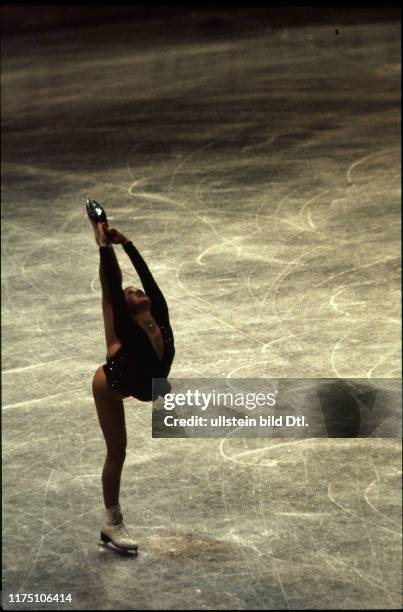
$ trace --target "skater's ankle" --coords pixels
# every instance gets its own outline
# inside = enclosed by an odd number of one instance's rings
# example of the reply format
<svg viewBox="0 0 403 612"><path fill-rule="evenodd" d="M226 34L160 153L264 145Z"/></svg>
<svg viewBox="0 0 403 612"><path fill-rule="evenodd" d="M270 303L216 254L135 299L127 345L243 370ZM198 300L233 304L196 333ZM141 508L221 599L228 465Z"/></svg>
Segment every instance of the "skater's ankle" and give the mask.
<svg viewBox="0 0 403 612"><path fill-rule="evenodd" d="M116 504L114 505L106 508L105 511L105 522L108 524L118 524L122 522L123 520L123 516L121 510L120 504Z"/></svg>
<svg viewBox="0 0 403 612"><path fill-rule="evenodd" d="M109 506L105 506L105 510L121 510L121 506L119 502L117 503Z"/></svg>

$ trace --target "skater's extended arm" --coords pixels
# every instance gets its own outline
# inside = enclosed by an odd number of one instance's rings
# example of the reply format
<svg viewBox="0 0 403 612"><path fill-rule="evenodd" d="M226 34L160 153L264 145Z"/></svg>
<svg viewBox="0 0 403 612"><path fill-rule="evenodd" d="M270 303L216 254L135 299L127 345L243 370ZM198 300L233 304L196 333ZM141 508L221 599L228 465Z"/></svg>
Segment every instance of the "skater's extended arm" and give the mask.
<svg viewBox="0 0 403 612"><path fill-rule="evenodd" d="M153 276L146 263L133 243L128 239L119 231L113 228L108 228L108 235L114 244L121 244L128 255L133 265L141 280L145 293L149 296L152 305L151 312L156 319L167 324L169 320L168 307L165 299Z"/></svg>
<svg viewBox="0 0 403 612"><path fill-rule="evenodd" d="M149 297L151 301L152 307L151 309L154 316L158 319L166 321L169 318L168 313L168 309L166 301L149 268L137 249L130 240L123 244L124 250L128 255L141 280L145 292Z"/></svg>

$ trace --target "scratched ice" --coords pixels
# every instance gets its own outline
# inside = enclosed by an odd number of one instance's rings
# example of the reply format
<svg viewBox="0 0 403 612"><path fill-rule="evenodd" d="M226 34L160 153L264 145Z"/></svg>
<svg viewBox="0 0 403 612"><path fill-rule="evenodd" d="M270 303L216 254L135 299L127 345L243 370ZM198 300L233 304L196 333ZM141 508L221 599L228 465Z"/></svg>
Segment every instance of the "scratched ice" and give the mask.
<svg viewBox="0 0 403 612"><path fill-rule="evenodd" d="M126 519L141 544L137 560L97 549L102 504L100 474L105 451L91 395L92 374L105 357L98 274L98 253L82 207L87 193L104 204L112 222L129 234L144 255L168 299L178 349L171 375L179 377L400 377L400 46L400 31L395 23L344 25L336 38L332 22L312 27L274 28L263 18L247 31L235 17L231 36L205 35L196 28L185 35L181 24L113 24L106 28L34 34L4 40L3 93L3 314L4 590L73 593L73 609L352 609L400 608L400 440L373 438L355 440L152 440L149 405L127 401L128 452L122 482L122 503ZM128 260L119 252L125 280L132 278Z"/></svg>

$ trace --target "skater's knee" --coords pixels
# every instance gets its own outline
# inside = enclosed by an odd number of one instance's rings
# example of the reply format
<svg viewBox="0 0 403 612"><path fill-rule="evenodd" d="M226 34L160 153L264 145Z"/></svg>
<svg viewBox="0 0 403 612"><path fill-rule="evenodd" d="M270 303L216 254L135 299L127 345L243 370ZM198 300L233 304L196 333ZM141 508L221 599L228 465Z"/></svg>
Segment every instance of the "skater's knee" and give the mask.
<svg viewBox="0 0 403 612"><path fill-rule="evenodd" d="M119 466L119 465L123 465L126 457L126 444L123 442L118 445L109 445L107 449L107 454L106 461L107 463Z"/></svg>

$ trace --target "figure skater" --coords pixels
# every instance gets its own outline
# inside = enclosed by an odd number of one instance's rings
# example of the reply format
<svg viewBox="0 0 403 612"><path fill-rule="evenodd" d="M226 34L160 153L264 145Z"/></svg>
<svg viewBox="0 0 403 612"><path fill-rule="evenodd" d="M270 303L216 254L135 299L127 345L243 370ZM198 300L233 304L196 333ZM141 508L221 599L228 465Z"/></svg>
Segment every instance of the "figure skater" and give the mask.
<svg viewBox="0 0 403 612"><path fill-rule="evenodd" d="M108 227L105 211L95 201L87 199L87 213L93 227L100 254L100 278L102 290L102 305L107 351L105 364L96 370L93 380L92 388L99 421L105 439L107 452L102 474L103 497L106 511L101 529L101 543L112 542L116 547L137 551L137 544L125 528L119 500L120 480L126 453L126 431L123 400L130 396L145 402L156 398L152 385L152 378L166 379L158 395L162 395L171 388L167 379L175 353L173 333L170 324L167 304L147 265L132 242L116 229ZM128 255L140 278L144 291L131 285L122 290L122 275L113 247L119 243Z"/></svg>

